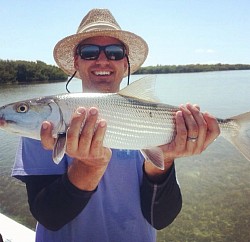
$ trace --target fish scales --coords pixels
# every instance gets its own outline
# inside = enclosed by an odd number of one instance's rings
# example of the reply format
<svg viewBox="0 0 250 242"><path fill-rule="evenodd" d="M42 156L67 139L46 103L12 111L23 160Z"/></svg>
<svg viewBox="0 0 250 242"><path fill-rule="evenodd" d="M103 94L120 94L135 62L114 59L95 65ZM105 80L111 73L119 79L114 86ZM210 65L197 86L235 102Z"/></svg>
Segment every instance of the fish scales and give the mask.
<svg viewBox="0 0 250 242"><path fill-rule="evenodd" d="M58 96L56 101L60 107L66 124L68 125L70 121L71 115L79 106L83 106L87 108L96 107L99 109L99 118L105 119L108 124L104 145L112 148L137 149L141 147L150 147L167 143L172 139L175 133L173 119L176 109L170 109L168 105L151 103L140 100L133 99L116 94L109 95L105 94L97 95L98 94L85 95L84 98L80 95L70 95L66 94L62 96Z"/></svg>

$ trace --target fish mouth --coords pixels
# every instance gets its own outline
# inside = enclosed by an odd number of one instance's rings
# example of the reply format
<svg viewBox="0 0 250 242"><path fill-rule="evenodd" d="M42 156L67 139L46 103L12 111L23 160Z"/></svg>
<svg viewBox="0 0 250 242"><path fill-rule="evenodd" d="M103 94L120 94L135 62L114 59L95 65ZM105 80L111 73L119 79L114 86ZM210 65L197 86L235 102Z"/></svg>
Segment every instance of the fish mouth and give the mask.
<svg viewBox="0 0 250 242"><path fill-rule="evenodd" d="M0 117L0 127L4 127L7 123L6 120L2 117Z"/></svg>
<svg viewBox="0 0 250 242"><path fill-rule="evenodd" d="M6 120L3 115L2 117L1 115L0 120L0 127L3 127L7 125L8 124L16 124L16 122L12 120Z"/></svg>

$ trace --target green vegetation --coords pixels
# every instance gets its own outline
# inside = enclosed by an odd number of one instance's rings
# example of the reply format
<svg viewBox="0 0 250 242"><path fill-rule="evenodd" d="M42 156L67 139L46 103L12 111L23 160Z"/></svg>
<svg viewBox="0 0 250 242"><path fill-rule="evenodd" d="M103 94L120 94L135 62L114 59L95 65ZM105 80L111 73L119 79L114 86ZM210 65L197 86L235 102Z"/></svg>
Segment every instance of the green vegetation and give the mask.
<svg viewBox="0 0 250 242"><path fill-rule="evenodd" d="M50 82L63 81L67 80L67 75L59 68L55 66L49 65L39 60L35 62L19 60L18 61L6 60L0 60L0 84L6 84L15 83L20 84L32 82ZM213 71L241 70L250 70L250 64L223 64L219 63L217 64L210 64L212 65L204 64L176 65L162 65L142 67L137 71L133 74L156 74L179 73L204 72Z"/></svg>
<svg viewBox="0 0 250 242"><path fill-rule="evenodd" d="M235 65L229 64L223 64L219 63L217 64L210 64L212 65L204 64L200 64L180 65L160 65L154 66L142 67L136 72L133 74L158 74L177 73L183 73L200 72L217 71L238 70L248 70L250 69L250 65L248 64L233 64Z"/></svg>
<svg viewBox="0 0 250 242"><path fill-rule="evenodd" d="M56 66L48 65L42 61L38 61L34 62L18 60L19 61L5 60L0 60L0 84L15 83L19 84L33 82L48 82L63 81L67 80L67 75L61 70L57 67Z"/></svg>

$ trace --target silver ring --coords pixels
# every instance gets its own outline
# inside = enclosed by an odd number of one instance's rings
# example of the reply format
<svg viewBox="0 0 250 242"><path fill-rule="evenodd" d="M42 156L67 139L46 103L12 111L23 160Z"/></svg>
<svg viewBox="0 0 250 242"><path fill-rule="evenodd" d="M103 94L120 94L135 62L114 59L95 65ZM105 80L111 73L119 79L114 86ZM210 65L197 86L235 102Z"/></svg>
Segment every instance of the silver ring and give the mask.
<svg viewBox="0 0 250 242"><path fill-rule="evenodd" d="M187 140L187 141L196 142L198 138L199 137L189 137L188 135Z"/></svg>

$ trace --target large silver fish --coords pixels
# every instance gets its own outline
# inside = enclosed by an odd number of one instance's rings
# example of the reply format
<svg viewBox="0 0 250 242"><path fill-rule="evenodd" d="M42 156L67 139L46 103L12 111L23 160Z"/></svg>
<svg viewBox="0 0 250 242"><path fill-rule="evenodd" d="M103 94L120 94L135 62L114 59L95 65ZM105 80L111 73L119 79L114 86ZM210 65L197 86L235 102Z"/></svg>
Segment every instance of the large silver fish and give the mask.
<svg viewBox="0 0 250 242"><path fill-rule="evenodd" d="M65 135L71 119L72 114L80 105L87 108L96 107L99 109L99 118L105 119L108 125L104 142L104 146L111 148L137 150L141 150L144 156L162 170L164 166L163 155L161 151L157 146L166 144L172 141L176 134L174 115L180 108L161 103L154 96L155 76L148 76L137 81L128 86L117 93L83 93L63 94L33 99L14 103L6 105L0 108L0 128L19 135L36 139L40 139L40 130L42 122L46 120L52 122L54 127L53 134L57 139L54 149L53 156L53 160L58 164L65 153ZM229 141L250 161L250 111L243 114L223 120L218 118L219 125L222 135Z"/></svg>

